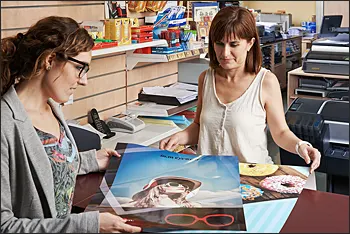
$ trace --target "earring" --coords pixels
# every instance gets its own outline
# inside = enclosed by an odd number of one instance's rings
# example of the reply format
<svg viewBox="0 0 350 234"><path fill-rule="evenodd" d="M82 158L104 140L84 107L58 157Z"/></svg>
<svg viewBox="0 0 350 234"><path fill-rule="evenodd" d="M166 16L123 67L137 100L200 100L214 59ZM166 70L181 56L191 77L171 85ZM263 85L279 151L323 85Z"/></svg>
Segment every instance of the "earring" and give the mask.
<svg viewBox="0 0 350 234"><path fill-rule="evenodd" d="M51 66L49 66L45 69L49 71L50 69L51 71Z"/></svg>

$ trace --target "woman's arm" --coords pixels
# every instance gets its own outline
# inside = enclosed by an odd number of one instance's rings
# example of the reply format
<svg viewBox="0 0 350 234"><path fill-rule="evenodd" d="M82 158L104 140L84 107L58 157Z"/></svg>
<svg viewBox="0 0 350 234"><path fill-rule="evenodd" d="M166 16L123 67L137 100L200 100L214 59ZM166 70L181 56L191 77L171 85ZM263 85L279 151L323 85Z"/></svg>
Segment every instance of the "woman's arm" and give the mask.
<svg viewBox="0 0 350 234"><path fill-rule="evenodd" d="M200 118L202 107L202 99L203 85L206 72L207 71L203 71L200 75L198 79L198 96L197 105L196 116L194 122L184 130L177 133L165 139L160 142L160 149L171 150L175 149L177 145L194 145L198 143L199 132Z"/></svg>
<svg viewBox="0 0 350 234"><path fill-rule="evenodd" d="M95 149L91 150L82 152L79 152L79 162L80 162L78 170L78 175L82 175L87 174L91 172L96 172L100 170L99 167L99 165L97 159L97 151Z"/></svg>
<svg viewBox="0 0 350 234"><path fill-rule="evenodd" d="M82 152L79 153L80 161L80 165L79 169L78 174L86 174L90 172L102 171L106 170L109 164L110 158L114 156L119 157L120 157L119 153L115 150L107 148L104 148L97 151L93 150Z"/></svg>
<svg viewBox="0 0 350 234"><path fill-rule="evenodd" d="M60 233L65 232L90 232L95 233L99 231L99 212L88 212L80 214L68 215L66 219L50 218L25 218L15 217L13 203L21 203L26 201L13 201L12 199L20 197L14 195L11 186L16 186L16 183L12 181L15 177L12 178L11 168L12 161L10 158L9 152L11 152L9 144L3 131L1 131L1 232L4 233L16 232L21 233L52 233L56 232ZM33 204L23 204L23 207L27 206L28 212L36 212L32 210L40 210L40 207L33 209L32 205L40 202L33 200L34 196L31 194L22 194L26 196L28 201L31 199ZM24 178L16 178L20 180Z"/></svg>
<svg viewBox="0 0 350 234"><path fill-rule="evenodd" d="M296 149L296 145L303 140L295 136L294 132L291 132L286 122L283 109L282 97L278 80L276 76L272 72L267 72L264 79L263 83L262 100L264 106L265 106L267 122L271 132L272 137L278 146L292 153L297 154ZM304 160L308 165L312 159L312 163L310 172L312 173L320 164L320 154L318 150L306 144L302 144L298 147L299 154Z"/></svg>

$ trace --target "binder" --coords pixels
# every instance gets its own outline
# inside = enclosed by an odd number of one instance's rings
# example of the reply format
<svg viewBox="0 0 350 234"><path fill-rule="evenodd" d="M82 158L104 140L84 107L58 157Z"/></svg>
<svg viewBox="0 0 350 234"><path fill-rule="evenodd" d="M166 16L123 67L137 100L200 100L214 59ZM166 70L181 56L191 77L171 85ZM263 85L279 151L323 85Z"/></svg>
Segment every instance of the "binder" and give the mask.
<svg viewBox="0 0 350 234"><path fill-rule="evenodd" d="M179 106L192 101L197 100L198 96L195 98L191 100L189 100L184 103L180 103L180 102L176 97L168 96L164 96L149 94L145 94L141 92L138 95L138 101L153 102L158 103L156 104L170 105Z"/></svg>

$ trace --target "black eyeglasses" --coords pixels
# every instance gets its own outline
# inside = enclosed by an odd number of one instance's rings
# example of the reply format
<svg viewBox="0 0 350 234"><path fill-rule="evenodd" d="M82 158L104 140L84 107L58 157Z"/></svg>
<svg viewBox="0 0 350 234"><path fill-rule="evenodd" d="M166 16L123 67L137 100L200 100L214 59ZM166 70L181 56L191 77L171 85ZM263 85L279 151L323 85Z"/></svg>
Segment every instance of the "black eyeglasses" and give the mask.
<svg viewBox="0 0 350 234"><path fill-rule="evenodd" d="M80 61L71 57L68 57L68 60L75 62L84 66L81 68L80 68L79 74L79 78L81 78L85 76L85 75L89 70L89 64L85 62Z"/></svg>

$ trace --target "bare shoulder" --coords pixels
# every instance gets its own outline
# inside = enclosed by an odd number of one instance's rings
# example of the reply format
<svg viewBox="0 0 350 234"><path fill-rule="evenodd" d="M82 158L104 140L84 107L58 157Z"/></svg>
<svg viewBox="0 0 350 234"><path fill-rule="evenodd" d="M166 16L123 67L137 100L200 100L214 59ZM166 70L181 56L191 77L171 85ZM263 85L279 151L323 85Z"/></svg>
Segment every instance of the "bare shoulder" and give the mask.
<svg viewBox="0 0 350 234"><path fill-rule="evenodd" d="M198 81L198 85L201 86L204 82L204 81L206 74L207 70L203 71L199 76Z"/></svg>
<svg viewBox="0 0 350 234"><path fill-rule="evenodd" d="M274 73L270 72L266 72L263 82L263 90L267 92L265 93L269 93L271 91L275 90L277 88L278 91L280 88L279 82L278 79Z"/></svg>

